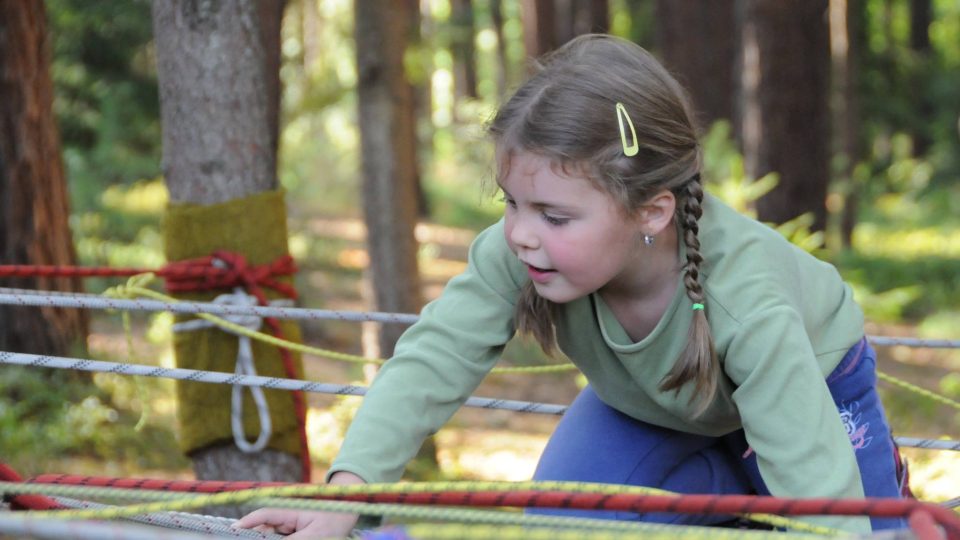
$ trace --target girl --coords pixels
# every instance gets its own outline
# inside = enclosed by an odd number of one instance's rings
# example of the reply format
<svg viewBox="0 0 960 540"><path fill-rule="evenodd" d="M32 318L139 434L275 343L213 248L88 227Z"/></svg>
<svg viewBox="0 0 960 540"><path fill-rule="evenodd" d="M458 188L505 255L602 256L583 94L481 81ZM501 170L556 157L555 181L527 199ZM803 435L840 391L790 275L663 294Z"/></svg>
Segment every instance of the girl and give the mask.
<svg viewBox="0 0 960 540"><path fill-rule="evenodd" d="M679 85L653 57L637 45L607 35L578 37L549 57L544 65L500 110L489 127L497 148L498 180L506 202L504 219L480 234L471 247L468 270L454 279L398 342L395 355L380 371L351 426L327 479L332 483L395 482L424 439L439 428L474 390L516 331L532 334L548 352L558 348L573 360L590 382L566 413L543 454L534 479L584 481L651 486L685 493L760 494L794 497L900 497L899 460L875 388L875 354L863 338L863 315L834 268L797 249L768 227L740 215L705 193L700 179L701 156L690 108ZM345 534L356 521L355 516L260 509L239 524L300 531L297 536ZM871 520L856 518L815 518L810 520L855 532L870 532ZM619 515L607 512L603 517L696 523L713 521L675 515ZM872 528L900 528L900 520L873 519Z"/></svg>

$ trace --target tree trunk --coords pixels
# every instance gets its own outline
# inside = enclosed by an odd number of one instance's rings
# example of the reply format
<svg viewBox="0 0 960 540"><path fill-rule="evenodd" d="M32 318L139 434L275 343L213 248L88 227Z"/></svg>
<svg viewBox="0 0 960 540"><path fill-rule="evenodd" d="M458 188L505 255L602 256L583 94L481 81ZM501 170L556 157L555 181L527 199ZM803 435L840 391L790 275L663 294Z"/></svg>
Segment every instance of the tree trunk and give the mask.
<svg viewBox="0 0 960 540"><path fill-rule="evenodd" d="M931 46L929 35L929 29L932 17L931 0L910 0L910 47L916 57L915 69L916 73L913 78L913 86L917 100L917 121L913 129L913 156L924 156L928 151L932 143L930 135L929 126L935 114L934 107L929 97L930 78Z"/></svg>
<svg viewBox="0 0 960 540"><path fill-rule="evenodd" d="M830 24L833 85L834 97L832 101L834 139L834 153L839 156L841 165L838 182L842 198L842 207L840 211L840 241L842 249L852 247L852 235L856 220L860 188L853 175L854 168L862 156L860 109L859 96L857 91L859 75L859 55L863 45L862 20L863 0L830 0Z"/></svg>
<svg viewBox="0 0 960 540"><path fill-rule="evenodd" d="M414 234L416 223L416 180L417 172L413 90L405 76L402 61L408 34L403 25L393 24L399 20L409 20L406 10L414 9L416 4L411 0L384 3L376 0L358 0L355 4L358 77L359 122L361 138L364 209L376 310L394 312L418 312L422 304L417 263L417 244ZM392 355L394 344L404 329L398 325L385 325L379 340L381 352L385 357Z"/></svg>
<svg viewBox="0 0 960 540"><path fill-rule="evenodd" d="M277 188L276 163L279 99L279 27L283 3L276 0L237 0L229 2L206 2L199 0L157 0L152 4L163 131L163 154L162 165L171 202L207 206L246 197ZM197 477L201 479L278 481L299 481L301 469L298 456L287 453L265 450L259 455L244 454L231 443L206 448L192 456ZM270 466L251 466L252 461L270 462Z"/></svg>
<svg viewBox="0 0 960 540"><path fill-rule="evenodd" d="M656 27L657 48L665 64L679 79L691 96L700 126L705 127L720 119L733 120L734 92L734 66L738 42L735 33L731 29L735 27L735 0L704 0L696 2L679 2L672 0L656 0Z"/></svg>
<svg viewBox="0 0 960 540"><path fill-rule="evenodd" d="M557 43L561 45L579 35L590 33L603 33L609 31L609 2L605 0L560 0L556 2L557 28Z"/></svg>
<svg viewBox="0 0 960 540"><path fill-rule="evenodd" d="M153 9L163 130L163 153L162 166L172 203L215 204L277 188L275 142L274 131L268 127L273 108L268 104L269 86L265 72L266 52L262 45L259 20L260 1L254 0L221 3L196 0L155 0Z"/></svg>
<svg viewBox="0 0 960 540"><path fill-rule="evenodd" d="M742 30L741 131L747 175L757 178L774 171L781 179L776 188L757 202L758 217L763 221L782 223L808 211L814 214L813 231L823 230L826 222L825 201L829 176L829 141L828 107L829 51L827 17L827 0L739 0L738 15Z"/></svg>
<svg viewBox="0 0 960 540"><path fill-rule="evenodd" d="M506 50L506 44L503 29L505 21L503 11L502 0L490 0L490 7L492 24L496 37L496 52L497 62L496 71L497 93L498 102L503 99L507 91L507 83L509 68Z"/></svg>
<svg viewBox="0 0 960 540"><path fill-rule="evenodd" d="M551 1L535 0L521 0L521 20L523 28L524 43L528 59L535 59L550 51L556 49L559 45L557 30L557 19L555 3Z"/></svg>
<svg viewBox="0 0 960 540"><path fill-rule="evenodd" d="M475 99L478 97L475 52L475 24L472 0L452 0L451 28L452 34L451 50L454 63L454 83L455 95L458 100L466 97Z"/></svg>
<svg viewBox="0 0 960 540"><path fill-rule="evenodd" d="M605 33L609 31L610 25L610 12L608 0L573 0L573 29L574 35L580 35L588 33Z"/></svg>
<svg viewBox="0 0 960 540"><path fill-rule="evenodd" d="M362 152L363 198L371 277L376 310L392 312L419 312L422 305L417 259L417 244L414 233L416 222L416 181L418 174L414 117L414 91L405 75L403 59L410 30L395 21L411 21L410 10L417 9L417 0L405 0L385 3L377 0L355 0L355 38L357 55L359 119ZM406 328L393 324L381 326L378 344L380 355L386 358L392 356L396 342ZM430 438L421 450L415 466L435 471L437 467L434 443Z"/></svg>
<svg viewBox="0 0 960 540"><path fill-rule="evenodd" d="M0 264L45 265L75 265L76 256L69 224L69 202L58 131L53 113L53 86L50 74L50 44L47 31L46 11L42 1L0 2ZM69 355L85 349L88 316L84 310L0 306L0 350L49 355ZM79 278L31 278L4 279L4 286L70 292L83 291Z"/></svg>
<svg viewBox="0 0 960 540"><path fill-rule="evenodd" d="M429 17L422 17L422 8L418 0L413 0L414 7L408 12L409 46L416 51L418 67L417 77L411 77L414 95L414 128L417 138L417 146L424 149L424 160L432 160L433 151L432 90L431 86L434 69L432 54L428 54L425 44L429 39ZM417 167L415 183L416 187L417 215L420 219L429 220L431 213L431 207L419 168Z"/></svg>

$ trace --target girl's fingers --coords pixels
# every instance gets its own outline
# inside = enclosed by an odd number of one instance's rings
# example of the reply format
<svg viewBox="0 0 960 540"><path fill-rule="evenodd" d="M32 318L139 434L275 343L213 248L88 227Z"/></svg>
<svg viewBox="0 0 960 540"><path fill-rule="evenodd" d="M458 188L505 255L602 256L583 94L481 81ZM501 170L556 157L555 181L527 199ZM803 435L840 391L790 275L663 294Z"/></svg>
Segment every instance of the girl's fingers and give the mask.
<svg viewBox="0 0 960 540"><path fill-rule="evenodd" d="M298 511L268 508L263 508L250 513L244 516L235 522L233 526L239 528L256 528L261 531L260 526L267 526L274 529L294 530L296 524Z"/></svg>

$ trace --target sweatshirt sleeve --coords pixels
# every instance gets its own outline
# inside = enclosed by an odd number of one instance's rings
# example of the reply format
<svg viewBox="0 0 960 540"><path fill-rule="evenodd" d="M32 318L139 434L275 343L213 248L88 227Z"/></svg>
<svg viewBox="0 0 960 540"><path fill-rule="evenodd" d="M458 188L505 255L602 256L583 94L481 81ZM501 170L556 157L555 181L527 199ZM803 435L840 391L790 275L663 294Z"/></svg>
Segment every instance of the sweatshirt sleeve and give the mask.
<svg viewBox="0 0 960 540"><path fill-rule="evenodd" d="M473 392L501 355L504 346L514 334L513 312L522 272L516 259L509 250L503 236L502 222L481 233L471 246L467 269L449 282L441 296L423 309L419 321L406 331L396 345L394 355L378 373L347 432L339 453L331 466L328 476L337 471L349 471L369 482L389 482L399 480L407 463L416 453L424 440L441 427Z"/></svg>
<svg viewBox="0 0 960 540"><path fill-rule="evenodd" d="M761 476L773 496L806 498L819 497L844 498L864 498L860 473L853 450L822 373L798 312L789 306L779 306L761 311L741 323L741 330L724 355L724 370L737 387L732 396L740 414L747 441L756 453ZM868 518L818 517L808 521L853 532L868 533L872 530Z"/></svg>

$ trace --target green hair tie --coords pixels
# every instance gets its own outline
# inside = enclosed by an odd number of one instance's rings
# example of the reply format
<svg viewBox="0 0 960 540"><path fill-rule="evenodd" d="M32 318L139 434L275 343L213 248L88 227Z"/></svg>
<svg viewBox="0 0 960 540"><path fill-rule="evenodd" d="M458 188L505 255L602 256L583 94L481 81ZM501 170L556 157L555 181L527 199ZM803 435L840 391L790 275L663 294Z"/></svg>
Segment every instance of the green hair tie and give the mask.
<svg viewBox="0 0 960 540"><path fill-rule="evenodd" d="M701 303L695 303L692 305L692 309L693 311L702 310L700 311L704 310L704 305Z"/></svg>

